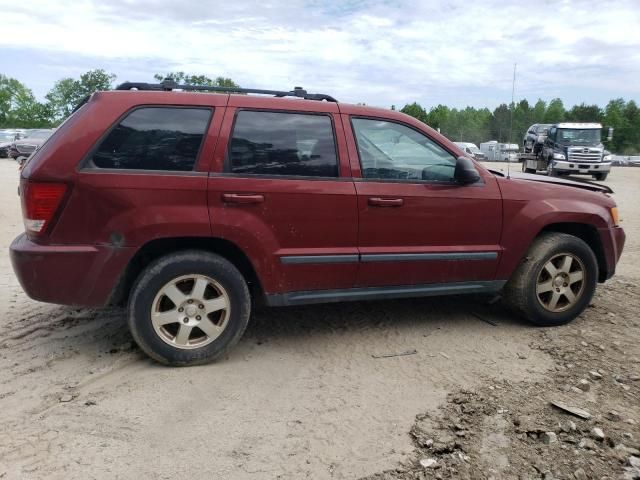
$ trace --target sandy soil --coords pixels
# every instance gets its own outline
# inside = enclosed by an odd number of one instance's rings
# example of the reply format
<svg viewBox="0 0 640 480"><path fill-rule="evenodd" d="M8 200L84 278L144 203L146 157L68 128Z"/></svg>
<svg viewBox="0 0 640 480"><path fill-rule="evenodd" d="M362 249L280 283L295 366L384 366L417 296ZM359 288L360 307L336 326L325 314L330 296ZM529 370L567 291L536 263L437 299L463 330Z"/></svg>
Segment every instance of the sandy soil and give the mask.
<svg viewBox="0 0 640 480"><path fill-rule="evenodd" d="M570 326L554 329L533 329L499 307L486 305L479 299L422 299L265 310L256 313L244 338L225 360L206 366L183 369L162 368L145 357L132 342L121 311L75 309L38 303L26 298L12 272L7 254L8 244L22 229L16 186L18 173L14 162L0 158L0 313L0 411L0 478L155 478L322 479L370 476L396 478L448 477L475 472L470 478L516 478L518 474L549 478L543 465L530 471L508 469L531 461L531 456L517 454L539 449L538 430L516 432L512 416L497 411L507 408L520 416L535 415L546 430L554 426L545 402L531 401L533 391L543 393L555 387L566 396L585 369L602 368L606 375L626 375L629 390L594 387L585 397L595 416L611 404L625 417L638 416L638 383L630 379L639 364L623 360L639 353L631 335L637 335L638 285L640 278L640 210L634 205L640 183L640 169L616 169L607 182L616 190L629 242L615 282L599 290L592 309ZM444 434L454 410L468 432L468 442L436 454L424 445L425 438ZM625 355L600 355L599 346L582 362L583 342L602 345L611 352L625 351ZM614 430L603 426L609 436L640 439L640 431L621 428ZM440 468L423 468L418 460L434 455ZM407 352L416 349L417 354L375 359L373 355ZM611 478L623 473L624 463L617 462ZM500 429L494 436L483 426L497 423ZM623 320L601 324L610 312ZM465 403L454 403L455 395L465 395ZM501 419L485 421L486 415L498 415ZM463 413L462 404L476 405ZM566 443L559 432L557 446ZM614 448L597 444L600 451ZM463 465L454 464L454 454ZM601 393L608 401L599 403Z"/></svg>

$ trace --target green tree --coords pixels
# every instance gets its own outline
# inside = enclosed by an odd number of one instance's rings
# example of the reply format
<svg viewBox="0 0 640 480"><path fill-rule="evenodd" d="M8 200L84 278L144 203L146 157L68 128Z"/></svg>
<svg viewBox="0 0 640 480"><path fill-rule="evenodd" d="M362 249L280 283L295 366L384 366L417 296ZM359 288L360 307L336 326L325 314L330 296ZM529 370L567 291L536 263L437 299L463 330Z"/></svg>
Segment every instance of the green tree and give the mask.
<svg viewBox="0 0 640 480"><path fill-rule="evenodd" d="M634 100L630 100L626 105L623 113L626 125L626 130L617 133L623 137L622 144L622 150L617 151L625 156L640 152L640 110ZM613 136L616 136L615 131Z"/></svg>
<svg viewBox="0 0 640 480"><path fill-rule="evenodd" d="M606 143L607 147L614 152L618 153L622 152L626 143L625 136L629 131L629 125L624 113L626 106L626 102L621 98L610 100L604 111L603 123L606 131L609 127L614 129L613 141Z"/></svg>
<svg viewBox="0 0 640 480"><path fill-rule="evenodd" d="M511 119L511 112L507 104L501 104L494 110L490 126L490 133L491 139L496 140L499 142L506 142L509 135Z"/></svg>
<svg viewBox="0 0 640 480"><path fill-rule="evenodd" d="M29 89L16 79L0 74L0 127L5 128L34 128L51 126L52 112L48 105L38 102L30 89Z"/></svg>
<svg viewBox="0 0 640 480"><path fill-rule="evenodd" d="M446 135L445 131L447 128L447 121L451 111L447 106L439 104L438 106L431 108L427 115L425 124L426 123L431 127L435 129L440 129L441 133Z"/></svg>
<svg viewBox="0 0 640 480"><path fill-rule="evenodd" d="M417 119L425 123L427 119L427 113L425 109L418 103L414 102L415 103L405 105L400 111Z"/></svg>
<svg viewBox="0 0 640 480"><path fill-rule="evenodd" d="M53 111L56 120L60 121L69 116L75 107L87 96L97 91L110 90L114 81L116 76L101 69L89 71L81 75L79 79L68 78L64 78L56 82L53 87L45 97L48 101Z"/></svg>
<svg viewBox="0 0 640 480"><path fill-rule="evenodd" d="M532 110L532 118L531 116L532 123L544 123L545 116L547 105L543 100L539 99L534 106Z"/></svg>
<svg viewBox="0 0 640 480"><path fill-rule="evenodd" d="M582 104L573 106L566 114L565 120L575 122L601 122L603 115L602 109L596 105L587 105L583 102Z"/></svg>
<svg viewBox="0 0 640 480"><path fill-rule="evenodd" d="M219 76L214 79L212 79L204 75L197 75L189 74L181 71L179 72L171 72L164 74L155 74L154 79L161 81L167 78L170 78L179 84L199 86L215 86L224 87L239 88L239 85L237 84L230 78Z"/></svg>
<svg viewBox="0 0 640 480"><path fill-rule="evenodd" d="M535 122L533 119L533 112L527 100L525 99L520 101L515 105L513 113L513 126L511 138L509 143L513 143L520 144L525 133L529 126Z"/></svg>
<svg viewBox="0 0 640 480"><path fill-rule="evenodd" d="M562 100L558 98L553 98L550 102L546 110L544 117L544 123L552 124L564 121L565 113L565 109Z"/></svg>

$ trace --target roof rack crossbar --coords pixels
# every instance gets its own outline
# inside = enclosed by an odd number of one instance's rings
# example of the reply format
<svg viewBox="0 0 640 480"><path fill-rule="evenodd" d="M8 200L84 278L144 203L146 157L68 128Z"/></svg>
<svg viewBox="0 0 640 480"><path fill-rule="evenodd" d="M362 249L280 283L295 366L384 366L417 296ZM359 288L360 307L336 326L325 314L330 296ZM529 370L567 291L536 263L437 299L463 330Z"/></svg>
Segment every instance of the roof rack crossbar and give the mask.
<svg viewBox="0 0 640 480"><path fill-rule="evenodd" d="M255 94L272 95L276 97L286 97L291 96L309 100L337 102L335 98L329 95L323 94L309 93L301 87L295 87L290 91L282 91L233 87L210 86L190 85L180 85L172 79L168 78L157 84L149 83L126 82L117 86L115 90L133 90L133 89L145 91L171 91L177 89L187 91L204 91L228 93L238 93Z"/></svg>

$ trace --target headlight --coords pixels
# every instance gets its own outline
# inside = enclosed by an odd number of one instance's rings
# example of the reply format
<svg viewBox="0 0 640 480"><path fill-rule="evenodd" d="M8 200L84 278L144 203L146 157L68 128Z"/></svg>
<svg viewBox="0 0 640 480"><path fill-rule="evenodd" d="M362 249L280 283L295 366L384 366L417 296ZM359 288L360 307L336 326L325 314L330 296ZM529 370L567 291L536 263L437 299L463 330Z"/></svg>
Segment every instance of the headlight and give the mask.
<svg viewBox="0 0 640 480"><path fill-rule="evenodd" d="M565 155L561 153L554 153L553 156L554 159L559 160L565 160Z"/></svg>
<svg viewBox="0 0 640 480"><path fill-rule="evenodd" d="M605 162L609 162L612 161L612 156L610 153L609 155L605 155L603 158L604 163Z"/></svg>

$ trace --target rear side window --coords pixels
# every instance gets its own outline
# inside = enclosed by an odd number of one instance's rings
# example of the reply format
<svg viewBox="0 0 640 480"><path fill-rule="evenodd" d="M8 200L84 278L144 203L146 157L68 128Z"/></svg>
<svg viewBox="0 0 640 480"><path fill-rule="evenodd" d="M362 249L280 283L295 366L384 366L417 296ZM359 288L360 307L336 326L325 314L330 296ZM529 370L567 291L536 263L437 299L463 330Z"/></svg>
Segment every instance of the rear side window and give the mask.
<svg viewBox="0 0 640 480"><path fill-rule="evenodd" d="M229 148L229 167L231 172L239 174L319 177L338 177L338 163L331 117L324 115L255 111L240 111L237 115Z"/></svg>
<svg viewBox="0 0 640 480"><path fill-rule="evenodd" d="M107 136L98 147L91 159L93 167L105 169L130 169L176 171L189 171L193 170L212 112L210 108L184 108L147 107L136 109L126 116Z"/></svg>

